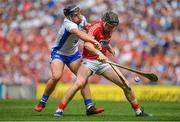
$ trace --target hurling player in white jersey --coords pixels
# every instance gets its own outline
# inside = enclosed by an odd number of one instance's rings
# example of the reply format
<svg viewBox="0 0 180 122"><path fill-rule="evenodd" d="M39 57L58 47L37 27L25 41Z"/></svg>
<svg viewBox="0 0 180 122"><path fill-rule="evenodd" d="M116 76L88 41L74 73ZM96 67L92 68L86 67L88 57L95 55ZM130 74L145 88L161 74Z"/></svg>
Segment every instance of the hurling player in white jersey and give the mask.
<svg viewBox="0 0 180 122"><path fill-rule="evenodd" d="M51 56L52 61L51 62L51 68L52 76L47 83L46 86L45 90L40 101L38 105L36 105L34 109L39 112L43 110L49 97L55 88L55 87L57 83L60 79L62 75L63 71L65 65L67 65L72 72L76 75L81 62L81 55L79 50L78 49L78 42L79 38L84 41L90 42L95 45L98 49L102 49L100 43L95 40L95 39L84 32L82 31L83 27L87 24L87 22L84 16L80 14L80 9L78 6L74 5L69 5L64 8L64 14L66 18L65 18L63 23L57 35L56 42L52 49ZM86 106L86 114L89 115L100 113L104 111L104 109L102 108L95 108L94 104L92 103L90 90L88 84L82 88L81 93L84 99L84 102Z"/></svg>

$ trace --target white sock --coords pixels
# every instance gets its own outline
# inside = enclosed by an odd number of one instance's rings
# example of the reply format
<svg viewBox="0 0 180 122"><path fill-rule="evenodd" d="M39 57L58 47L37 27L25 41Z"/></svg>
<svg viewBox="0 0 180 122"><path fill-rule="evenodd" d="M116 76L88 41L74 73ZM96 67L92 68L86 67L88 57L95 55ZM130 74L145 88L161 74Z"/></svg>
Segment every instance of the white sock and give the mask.
<svg viewBox="0 0 180 122"><path fill-rule="evenodd" d="M135 110L136 114L137 115L138 115L143 111L139 108Z"/></svg>
<svg viewBox="0 0 180 122"><path fill-rule="evenodd" d="M87 107L88 110L92 105L93 107L93 104L89 104Z"/></svg>
<svg viewBox="0 0 180 122"><path fill-rule="evenodd" d="M55 111L58 112L63 112L63 110L59 108Z"/></svg>

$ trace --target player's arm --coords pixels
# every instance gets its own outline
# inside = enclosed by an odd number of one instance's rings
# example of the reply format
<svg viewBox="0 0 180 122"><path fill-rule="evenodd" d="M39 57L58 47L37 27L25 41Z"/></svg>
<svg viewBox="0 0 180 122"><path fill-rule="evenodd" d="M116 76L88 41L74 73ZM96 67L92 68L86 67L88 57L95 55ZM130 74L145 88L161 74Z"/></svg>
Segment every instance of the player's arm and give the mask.
<svg viewBox="0 0 180 122"><path fill-rule="evenodd" d="M98 60L99 60L103 62L104 62L109 59L102 53L102 52L95 48L93 44L88 42L85 42L84 47L88 50L97 55L98 55Z"/></svg>
<svg viewBox="0 0 180 122"><path fill-rule="evenodd" d="M75 28L74 28L70 30L71 33L76 35L77 36L82 40L86 42L89 42L93 44L99 49L101 50L101 48L102 48L100 43L93 38L93 36L91 36L86 33Z"/></svg>
<svg viewBox="0 0 180 122"><path fill-rule="evenodd" d="M108 44L107 50L114 56L115 54L115 52L112 46L110 45L112 44Z"/></svg>

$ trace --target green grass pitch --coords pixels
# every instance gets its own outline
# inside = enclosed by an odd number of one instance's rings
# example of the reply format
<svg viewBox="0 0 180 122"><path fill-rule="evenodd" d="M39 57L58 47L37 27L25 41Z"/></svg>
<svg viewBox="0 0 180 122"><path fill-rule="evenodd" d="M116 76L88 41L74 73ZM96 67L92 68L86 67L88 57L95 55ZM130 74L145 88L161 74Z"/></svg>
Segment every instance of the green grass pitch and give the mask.
<svg viewBox="0 0 180 122"><path fill-rule="evenodd" d="M143 118L145 117L138 118L134 116L134 112L128 102L106 101L94 101L96 102L96 106L105 108L105 112L102 113L97 115L90 116L86 116L85 113L85 109L84 105L83 100L73 100L68 106L64 113L64 116L61 118L55 118L53 115L58 105L58 101L56 100L49 100L46 107L44 111L40 112L35 112L34 110L34 106L39 102L36 100L0 100L0 121L180 121L180 103L176 102L140 102L146 112L152 113L155 116L151 117L149 117Z"/></svg>

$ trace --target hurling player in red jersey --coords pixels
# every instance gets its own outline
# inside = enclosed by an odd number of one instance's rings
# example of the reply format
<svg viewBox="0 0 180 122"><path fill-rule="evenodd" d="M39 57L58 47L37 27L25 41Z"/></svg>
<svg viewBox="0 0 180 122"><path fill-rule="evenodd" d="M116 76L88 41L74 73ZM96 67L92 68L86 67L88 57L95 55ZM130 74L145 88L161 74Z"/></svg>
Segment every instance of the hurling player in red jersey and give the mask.
<svg viewBox="0 0 180 122"><path fill-rule="evenodd" d="M118 26L119 22L117 14L113 12L106 12L103 16L101 21L96 22L88 26L87 27L87 33L92 36L98 41L99 41L102 47L102 51L95 48L93 44L86 42L85 43L83 54L83 61L78 71L77 76L76 82L74 82L74 83L65 94L65 96L64 96L59 104L58 108L55 114L53 115L57 117L61 117L63 116L63 112L68 103L73 97L76 93L79 90L84 87L88 78L93 74L95 73L99 75L101 75L108 79L110 81L122 88L127 99L131 105L134 110L137 117L151 116L153 115L145 113L141 108L135 96L133 91L129 85L127 80L119 70L115 67L114 67L117 71L117 72L107 63L105 62L109 59L106 56L106 52L108 51L114 55L114 51L109 42L110 40L111 34L116 27ZM126 87L122 80L124 80L126 84L129 87ZM117 74L118 72L119 76Z"/></svg>

